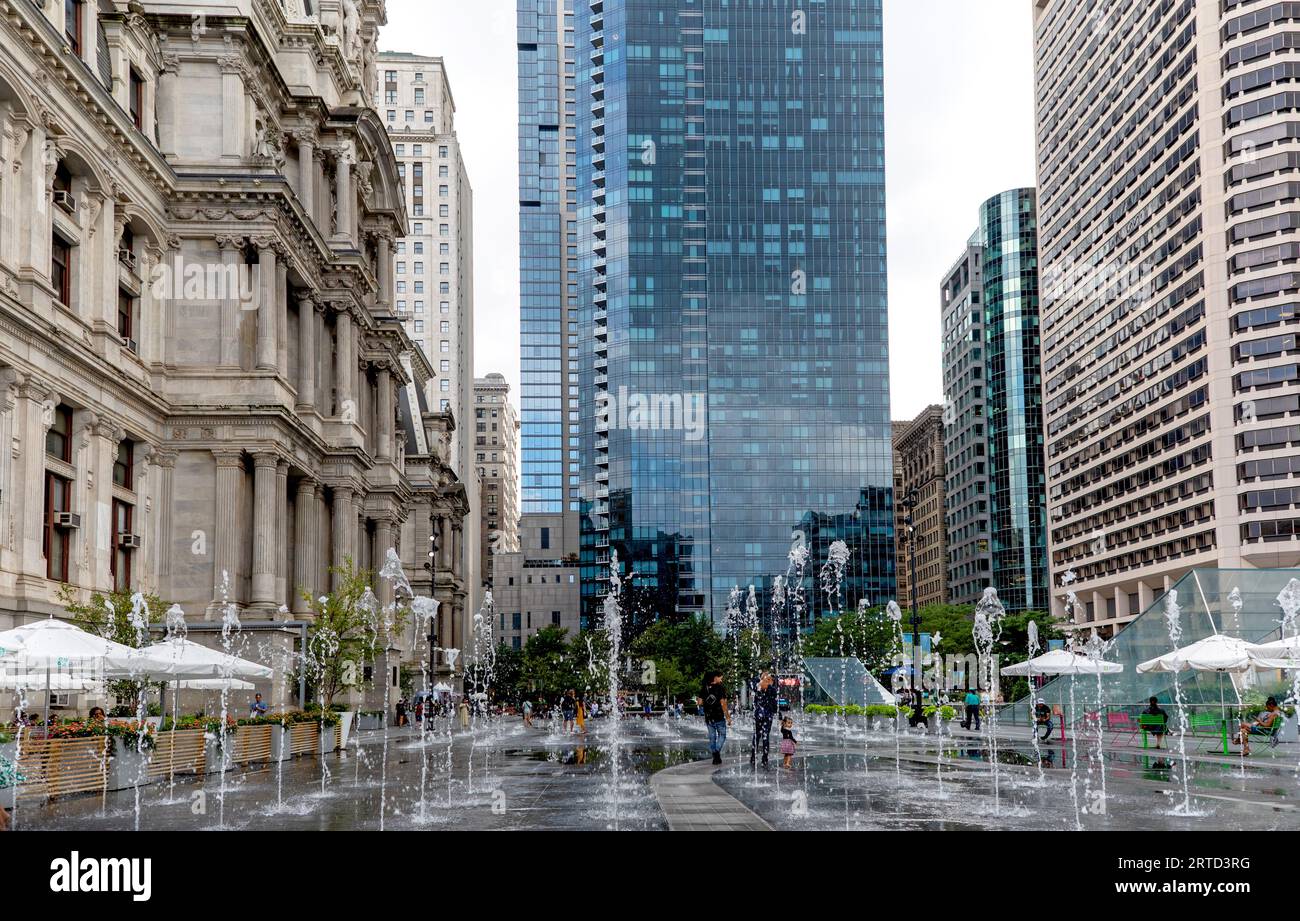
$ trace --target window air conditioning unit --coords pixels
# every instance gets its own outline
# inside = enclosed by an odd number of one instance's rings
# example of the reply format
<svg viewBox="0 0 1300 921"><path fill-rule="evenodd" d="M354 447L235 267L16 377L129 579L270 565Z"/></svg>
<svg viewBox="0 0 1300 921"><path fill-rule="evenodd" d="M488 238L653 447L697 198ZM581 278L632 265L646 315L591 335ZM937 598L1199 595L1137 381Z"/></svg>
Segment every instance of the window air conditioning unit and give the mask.
<svg viewBox="0 0 1300 921"><path fill-rule="evenodd" d="M79 530L81 527L81 517L78 513L64 512L56 513L55 526L61 529L68 530Z"/></svg>
<svg viewBox="0 0 1300 921"><path fill-rule="evenodd" d="M75 214L76 210L76 202L75 198L71 192L64 190L54 190L53 197L54 204L69 214Z"/></svg>
<svg viewBox="0 0 1300 921"><path fill-rule="evenodd" d="M121 264L125 266L134 273L137 267L137 256L129 249L123 248L118 250L118 257Z"/></svg>
<svg viewBox="0 0 1300 921"><path fill-rule="evenodd" d="M135 340L128 337L121 337L120 341L123 348L125 348L133 352L138 352L138 344Z"/></svg>
<svg viewBox="0 0 1300 921"><path fill-rule="evenodd" d="M127 550L140 550L143 546L143 539L140 535L127 534L123 534L118 536L118 545L120 549Z"/></svg>

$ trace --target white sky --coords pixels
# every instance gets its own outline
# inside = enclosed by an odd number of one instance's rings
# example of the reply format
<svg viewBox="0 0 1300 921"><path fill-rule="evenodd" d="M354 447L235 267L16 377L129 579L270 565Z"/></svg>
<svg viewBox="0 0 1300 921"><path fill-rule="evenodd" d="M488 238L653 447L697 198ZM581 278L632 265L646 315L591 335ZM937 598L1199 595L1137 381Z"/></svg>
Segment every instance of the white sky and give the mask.
<svg viewBox="0 0 1300 921"><path fill-rule="evenodd" d="M946 270L959 256L976 225L980 203L1004 190L1034 184L1032 17L1030 0L885 0L887 190L893 417L900 420L914 417L930 403L941 402L939 285ZM445 57L457 109L456 124L475 194L476 376L499 371L511 382L513 402L517 405L519 380L517 138L515 0L388 0L389 23L380 36L381 49Z"/></svg>

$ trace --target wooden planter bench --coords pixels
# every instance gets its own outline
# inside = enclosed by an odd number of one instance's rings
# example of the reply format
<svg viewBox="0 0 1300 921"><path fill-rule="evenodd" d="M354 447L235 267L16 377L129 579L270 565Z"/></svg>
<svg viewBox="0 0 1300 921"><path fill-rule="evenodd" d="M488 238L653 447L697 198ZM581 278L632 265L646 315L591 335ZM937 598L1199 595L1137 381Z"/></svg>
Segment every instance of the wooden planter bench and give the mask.
<svg viewBox="0 0 1300 921"><path fill-rule="evenodd" d="M81 793L106 793L108 781L109 739L106 735L98 737L69 739L23 738L18 767L24 781L18 789L18 798L36 798L49 799Z"/></svg>
<svg viewBox="0 0 1300 921"><path fill-rule="evenodd" d="M236 764L264 764L273 760L272 739L272 725L258 725L256 726L239 726L229 738L227 744L232 744L232 761Z"/></svg>
<svg viewBox="0 0 1300 921"><path fill-rule="evenodd" d="M157 734L155 738L155 746L149 768L148 776L152 780L186 774L203 775L206 771L206 757L205 734L204 730L184 730Z"/></svg>

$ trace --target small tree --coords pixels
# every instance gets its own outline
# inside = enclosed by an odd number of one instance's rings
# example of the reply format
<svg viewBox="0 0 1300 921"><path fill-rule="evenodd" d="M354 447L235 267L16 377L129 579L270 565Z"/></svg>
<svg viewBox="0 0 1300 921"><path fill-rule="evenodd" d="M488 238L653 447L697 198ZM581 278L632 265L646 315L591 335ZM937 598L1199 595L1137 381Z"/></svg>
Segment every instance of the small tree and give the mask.
<svg viewBox="0 0 1300 921"><path fill-rule="evenodd" d="M149 625L163 621L169 605L156 595L140 595L144 602L144 630L139 629L132 621L134 594L127 592L93 593L88 603L80 602L73 587L65 584L60 587L57 597L75 626L87 632L119 644L133 648L142 648L150 643ZM139 706L139 695L149 684L127 680L109 682L108 690L116 698L133 701L132 710Z"/></svg>
<svg viewBox="0 0 1300 921"><path fill-rule="evenodd" d="M302 597L314 616L308 629L303 661L308 685L323 709L328 710L340 694L361 686L364 674L363 662L374 649L383 648L387 641L384 618L372 593L373 572L357 569L349 556L342 566L330 569L338 578L338 587L329 594L316 598L303 591ZM401 633L410 609L403 607L394 608L388 628L394 634Z"/></svg>

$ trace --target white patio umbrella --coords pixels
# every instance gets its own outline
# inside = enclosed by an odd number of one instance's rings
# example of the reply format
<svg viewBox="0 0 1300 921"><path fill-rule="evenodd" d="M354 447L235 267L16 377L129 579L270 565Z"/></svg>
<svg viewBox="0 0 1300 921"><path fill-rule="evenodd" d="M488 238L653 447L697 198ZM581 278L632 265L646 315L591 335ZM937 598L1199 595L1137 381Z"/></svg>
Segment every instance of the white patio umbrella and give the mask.
<svg viewBox="0 0 1300 921"><path fill-rule="evenodd" d="M270 668L179 637L172 637L141 650L141 654L157 664L149 676L154 680L167 682L173 686L173 710L179 713L179 691L183 689L196 690L247 690L252 688L251 681L272 679L274 672Z"/></svg>
<svg viewBox="0 0 1300 921"><path fill-rule="evenodd" d="M1121 664L1095 659L1063 649L1057 649L1022 663L999 669L1001 674L1015 677L1092 675L1121 673L1124 669Z"/></svg>
<svg viewBox="0 0 1300 921"><path fill-rule="evenodd" d="M25 647L20 638L16 637L11 637L9 646L0 646L0 661L6 660L15 656L23 651Z"/></svg>
<svg viewBox="0 0 1300 921"><path fill-rule="evenodd" d="M152 662L139 651L80 629L69 622L52 618L31 623L0 633L0 647L5 649L22 647L22 651L5 660L11 673L23 675L27 680L44 672L44 682L47 692L45 719L48 719L55 674L91 674L99 678L114 679L141 679Z"/></svg>
<svg viewBox="0 0 1300 921"><path fill-rule="evenodd" d="M181 690L216 691L224 690L227 686L225 679L205 679L203 680L193 680L179 681L174 685ZM247 691L254 690L256 686L254 683L237 679L230 679L229 686L231 690Z"/></svg>
<svg viewBox="0 0 1300 921"><path fill-rule="evenodd" d="M1286 670L1293 671L1300 670L1300 636L1287 639L1249 646L1248 652L1256 668L1264 670Z"/></svg>
<svg viewBox="0 0 1300 921"><path fill-rule="evenodd" d="M1245 675L1257 668L1251 654L1252 645L1242 639L1224 634L1214 634L1188 646L1171 652L1138 665L1137 672L1143 674L1162 672L1173 673L1188 671L1214 672L1220 675ZM1228 738L1225 692L1220 678L1221 709L1224 714L1223 744L1224 754L1228 753Z"/></svg>
<svg viewBox="0 0 1300 921"><path fill-rule="evenodd" d="M1252 645L1239 638L1222 634L1214 634L1186 647L1171 652L1138 665L1137 672L1143 674L1158 672L1180 672L1189 670L1235 674L1241 674L1253 670L1255 666L1251 656Z"/></svg>
<svg viewBox="0 0 1300 921"><path fill-rule="evenodd" d="M220 683L227 678L243 681L270 680L274 673L270 667L244 659L180 638L171 638L139 650L139 656L149 664L141 666L153 680L175 682L210 680Z"/></svg>
<svg viewBox="0 0 1300 921"><path fill-rule="evenodd" d="M0 690L11 691L17 690L34 691L48 687L51 691L61 691L84 692L94 690L98 687L99 682L91 678L58 673L47 676L43 674L10 674L0 673Z"/></svg>

